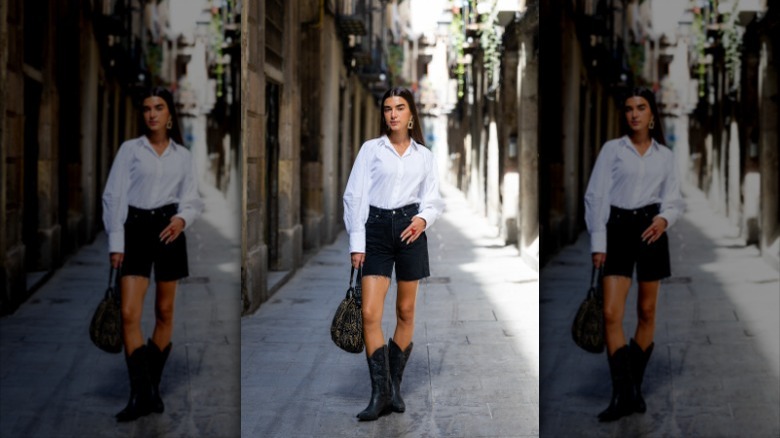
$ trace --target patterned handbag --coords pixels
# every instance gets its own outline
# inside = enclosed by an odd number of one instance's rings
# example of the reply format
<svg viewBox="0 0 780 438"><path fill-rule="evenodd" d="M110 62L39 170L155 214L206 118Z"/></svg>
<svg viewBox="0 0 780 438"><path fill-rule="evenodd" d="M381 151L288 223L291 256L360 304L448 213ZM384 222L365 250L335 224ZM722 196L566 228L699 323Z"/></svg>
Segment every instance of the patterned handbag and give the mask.
<svg viewBox="0 0 780 438"><path fill-rule="evenodd" d="M355 275L355 269L353 266L350 275L349 287L346 293L346 297L340 303L333 318L330 331L333 342L340 348L351 353L358 353L362 352L364 347L361 294L362 267L359 271L353 288L353 279Z"/></svg>
<svg viewBox="0 0 780 438"><path fill-rule="evenodd" d="M90 338L95 345L102 350L111 353L117 353L121 352L123 347L122 336L121 302L120 283L120 276L118 270L114 270L113 265L110 270L108 287L103 298L96 308L91 321L89 329Z"/></svg>
<svg viewBox="0 0 780 438"><path fill-rule="evenodd" d="M605 347L603 309L603 293L601 286L602 271L594 266L592 270L591 281L591 285L588 291L585 299L580 305L572 325L572 336L575 343L581 348L588 352L595 353L599 353L603 352Z"/></svg>

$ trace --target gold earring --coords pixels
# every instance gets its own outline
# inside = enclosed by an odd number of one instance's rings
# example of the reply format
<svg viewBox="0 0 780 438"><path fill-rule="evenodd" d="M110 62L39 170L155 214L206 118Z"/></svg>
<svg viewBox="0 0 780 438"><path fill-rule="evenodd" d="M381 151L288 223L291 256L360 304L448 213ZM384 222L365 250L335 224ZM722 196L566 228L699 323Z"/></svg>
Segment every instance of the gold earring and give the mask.
<svg viewBox="0 0 780 438"><path fill-rule="evenodd" d="M654 119L651 119L650 123L649 124L649 128L650 130L654 129Z"/></svg>
<svg viewBox="0 0 780 438"><path fill-rule="evenodd" d="M408 125L407 124L409 130L412 130L414 125L413 117L411 117L409 122Z"/></svg>
<svg viewBox="0 0 780 438"><path fill-rule="evenodd" d="M172 121L173 120L169 119L166 125L166 127L168 130L172 129L173 125Z"/></svg>

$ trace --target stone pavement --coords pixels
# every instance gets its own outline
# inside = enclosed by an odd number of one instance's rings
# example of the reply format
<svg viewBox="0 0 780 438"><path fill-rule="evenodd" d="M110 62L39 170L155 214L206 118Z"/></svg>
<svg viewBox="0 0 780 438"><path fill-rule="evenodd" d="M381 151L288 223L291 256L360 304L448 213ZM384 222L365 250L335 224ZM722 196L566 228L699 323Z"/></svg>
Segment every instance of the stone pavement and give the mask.
<svg viewBox="0 0 780 438"><path fill-rule="evenodd" d="M214 188L204 187L206 208L203 215L187 232L191 277L181 283L177 296L173 347L160 386L167 410L162 414L153 414L131 423L117 424L113 415L123 408L129 395L129 384L123 355L104 353L89 341L88 328L93 311L105 291L108 273L107 247L105 233L70 257L36 293L13 314L0 319L0 436L5 437L235 437L239 435L240 252L238 208L227 203ZM152 287L146 297L143 321L144 334L150 337L154 322Z"/></svg>
<svg viewBox="0 0 780 438"><path fill-rule="evenodd" d="M354 416L367 405L371 390L365 353L352 354L341 351L330 341L329 328L334 311L347 290L350 267L346 234L342 232L336 242L315 253L301 270L253 315L242 318L241 377L241 436L268 437L538 437L538 364L538 274L523 264L515 247L504 247L484 220L469 209L459 192L444 186L446 211L428 233L432 277L421 284L418 296L414 347L401 385L408 410L403 414L394 413L373 422L359 422ZM395 326L395 292L393 287L386 301L383 322L385 337L391 336Z"/></svg>
<svg viewBox="0 0 780 438"><path fill-rule="evenodd" d="M540 436L621 437L663 436L678 437L780 437L780 274L760 257L756 248L739 240L737 230L710 209L705 199L696 189L685 187L688 209L683 219L670 229L673 276L662 284L657 310L655 348L647 369L643 388L648 410L608 424L600 424L595 416L608 405L611 389L606 354L591 354L578 349L570 338L571 321L588 287L591 268L588 235L584 232L575 244L564 249L541 270L540 316L543 323L540 334L542 374ZM629 294L624 325L627 336L632 336L636 323L636 286Z"/></svg>

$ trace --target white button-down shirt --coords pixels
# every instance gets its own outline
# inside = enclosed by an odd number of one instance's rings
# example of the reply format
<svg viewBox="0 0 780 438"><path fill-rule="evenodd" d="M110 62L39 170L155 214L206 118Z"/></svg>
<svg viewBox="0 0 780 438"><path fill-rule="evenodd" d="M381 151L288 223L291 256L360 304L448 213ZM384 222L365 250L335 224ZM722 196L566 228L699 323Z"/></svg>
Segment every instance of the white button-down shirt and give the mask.
<svg viewBox="0 0 780 438"><path fill-rule="evenodd" d="M110 253L124 253L124 225L128 212L128 206L144 209L153 209L178 202L178 211L176 215L184 220L186 230L203 211L203 203L198 193L196 171L190 151L171 140L162 155L158 155L145 135L125 142L121 145L112 165L103 195L103 221L108 236Z"/></svg>
<svg viewBox="0 0 780 438"><path fill-rule="evenodd" d="M606 253L607 239L606 225L610 214L610 206L626 209L636 209L650 204L661 203L659 216L668 222L667 228L672 226L685 210L685 202L682 198L674 154L668 147L659 144L654 140L643 156L639 154L628 135L605 143L597 158L585 195L585 218L588 230L591 236L591 251Z"/></svg>
<svg viewBox="0 0 780 438"><path fill-rule="evenodd" d="M426 230L430 228L443 211L444 203L439 192L437 168L432 152L413 140L403 155L399 156L386 135L365 142L360 149L350 175L344 195L344 221L350 240L350 252L365 253L365 223L368 217L370 206L386 209L395 209L414 203L420 203L418 216L426 221Z"/></svg>

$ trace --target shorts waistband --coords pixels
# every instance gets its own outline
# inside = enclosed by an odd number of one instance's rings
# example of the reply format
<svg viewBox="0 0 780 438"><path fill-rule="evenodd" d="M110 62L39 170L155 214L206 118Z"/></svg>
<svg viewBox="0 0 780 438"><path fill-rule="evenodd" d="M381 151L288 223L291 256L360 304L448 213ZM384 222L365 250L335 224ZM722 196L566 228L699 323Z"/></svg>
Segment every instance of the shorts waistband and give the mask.
<svg viewBox="0 0 780 438"><path fill-rule="evenodd" d="M654 204L650 204L636 209L623 209L615 206L611 206L611 213L616 213L622 215L657 215L660 211L660 206L659 202Z"/></svg>
<svg viewBox="0 0 780 438"><path fill-rule="evenodd" d="M391 216L395 215L412 216L419 212L419 203L414 203L405 206L394 209L384 209L372 206L370 205L369 214L374 214Z"/></svg>
<svg viewBox="0 0 780 438"><path fill-rule="evenodd" d="M178 212L178 204L172 203L153 209L143 209L131 206L128 207L128 215L131 215L136 218L143 219L151 219L157 217L171 217Z"/></svg>

